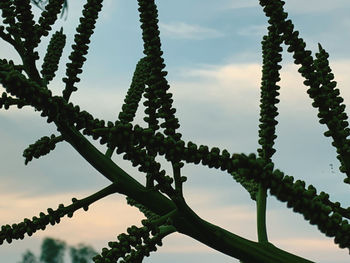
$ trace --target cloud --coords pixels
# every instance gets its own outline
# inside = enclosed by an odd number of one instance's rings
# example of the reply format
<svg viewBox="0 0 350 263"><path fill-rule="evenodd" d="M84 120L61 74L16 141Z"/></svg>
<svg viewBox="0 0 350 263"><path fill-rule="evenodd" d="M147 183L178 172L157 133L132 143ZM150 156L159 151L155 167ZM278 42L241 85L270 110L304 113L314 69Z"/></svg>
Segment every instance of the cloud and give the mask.
<svg viewBox="0 0 350 263"><path fill-rule="evenodd" d="M180 68L177 72L179 81L174 81L172 87L174 91L174 95L179 100L210 104L214 110L216 106L230 110L237 109L255 111L259 109L261 74L262 65L256 63L242 64L237 64L229 63L222 65L200 65L196 68ZM304 79L298 71L299 66L290 63L282 64L280 75L281 80L277 83L281 88L279 98L282 101L278 104L285 109L292 112L310 110L312 102L306 92L307 88L303 83ZM346 87L350 85L350 78L347 70L350 66L350 60L337 60L329 63L332 69L341 95L344 99L346 104L350 99L350 93Z"/></svg>
<svg viewBox="0 0 350 263"><path fill-rule="evenodd" d="M231 0L230 2L225 5L225 9L235 9L250 8L254 7L259 6L258 2L254 0Z"/></svg>
<svg viewBox="0 0 350 263"><path fill-rule="evenodd" d="M308 259L317 262L336 262L343 263L347 262L348 254L344 249L340 250L338 246L334 242L332 238L322 237L315 237L313 238L300 236L299 238L290 238L276 239L272 242L278 247L286 251L291 253Z"/></svg>
<svg viewBox="0 0 350 263"><path fill-rule="evenodd" d="M192 25L184 23L185 22L163 23L159 22L160 29L161 35L163 35L170 38L193 39L200 40L211 38L216 38L224 36L224 34L214 29L212 29L196 25Z"/></svg>
<svg viewBox="0 0 350 263"><path fill-rule="evenodd" d="M258 106L260 76L260 66L254 63L252 64L243 64L237 65L233 64L219 65L215 66L211 65L201 65L194 69L184 68L181 69L178 74L180 75L181 81L174 81L173 87L175 96L180 100L185 101L190 101L205 105L210 105L214 110L219 104L220 108L224 107L226 110L239 109L241 105L246 105L243 107L255 108L254 111L256 111Z"/></svg>
<svg viewBox="0 0 350 263"><path fill-rule="evenodd" d="M100 15L103 20L108 20L106 21L113 19L113 14L115 13L116 7L119 3L119 1L113 0L106 0L104 1L103 2L103 7L101 11Z"/></svg>
<svg viewBox="0 0 350 263"><path fill-rule="evenodd" d="M299 0L296 0L292 1L285 1L286 3L284 7L285 12L289 13L290 12L296 14L303 14L310 13L314 14L319 13L323 13L327 12L329 14L330 11L338 9L343 9L347 7L345 6L349 7L349 2L346 0L341 0L325 1L311 0L307 1Z"/></svg>
<svg viewBox="0 0 350 263"><path fill-rule="evenodd" d="M294 0L292 1L286 1L284 8L285 12L290 12L300 14L313 13L311 14L326 12L337 9L344 8L344 6L348 5L348 0L335 0L330 2L324 1L321 2L317 0L311 0L307 1L299 0ZM261 8L260 4L254 0L231 0L224 3L222 8L223 10L232 9L238 9L258 7Z"/></svg>
<svg viewBox="0 0 350 263"><path fill-rule="evenodd" d="M111 89L105 89L101 92L98 87L96 88L90 88L85 86L77 91L72 97L71 102L75 105L80 105L81 111L85 110L92 114L96 118L107 120L114 120L118 117L119 113L122 109L124 102L126 91L123 92Z"/></svg>
<svg viewBox="0 0 350 263"><path fill-rule="evenodd" d="M343 26L349 29L350 29L350 18L343 18L342 21Z"/></svg>
<svg viewBox="0 0 350 263"><path fill-rule="evenodd" d="M245 27L237 31L237 34L244 36L260 36L267 35L268 31L266 27L266 25L253 25L251 26Z"/></svg>
<svg viewBox="0 0 350 263"><path fill-rule="evenodd" d="M326 239L312 238L286 238L282 239L275 239L274 242L286 248L287 249L296 249L300 251L315 252L323 251L324 252L326 251L331 252L334 250L334 246L330 246L331 241Z"/></svg>

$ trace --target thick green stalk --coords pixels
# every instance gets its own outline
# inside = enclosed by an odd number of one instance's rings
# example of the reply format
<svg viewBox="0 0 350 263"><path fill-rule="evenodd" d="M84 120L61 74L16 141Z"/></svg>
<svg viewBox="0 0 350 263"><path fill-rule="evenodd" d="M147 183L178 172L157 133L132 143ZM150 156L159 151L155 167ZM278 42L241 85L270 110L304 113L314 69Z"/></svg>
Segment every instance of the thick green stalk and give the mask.
<svg viewBox="0 0 350 263"><path fill-rule="evenodd" d="M263 184L259 184L259 189L257 195L257 199L256 203L257 207L257 224L258 242L261 243L268 242L267 232L266 227L266 210L267 192L266 188L261 185Z"/></svg>
<svg viewBox="0 0 350 263"><path fill-rule="evenodd" d="M178 204L182 204L177 215L173 220L175 226L179 232L191 237L205 244L214 249L232 257L242 260L243 262L250 263L311 263L313 262L292 254L280 249L269 243L260 243L251 241L241 237L208 222L199 217L184 201Z"/></svg>
<svg viewBox="0 0 350 263"><path fill-rule="evenodd" d="M162 215L167 213L176 208L168 198L156 191L150 191L128 174L116 164L107 156L103 154L93 145L74 127L70 127L64 123L56 123L64 138L68 142L80 153L82 157L88 161L91 165L112 182L116 183L116 188L118 192L130 197L135 200L144 205L156 213Z"/></svg>
<svg viewBox="0 0 350 263"><path fill-rule="evenodd" d="M175 226L179 232L191 237L221 252L247 262L264 263L310 263L312 262L279 249L270 244L260 243L254 242L241 237L208 222L202 219L191 209L187 205L184 201L179 200L177 206L181 205L180 209L181 213L173 218ZM110 159L99 151L81 134L73 127L70 127L64 123L57 123L60 130L67 141L94 167L112 182L116 182L115 186L118 192L128 196L147 207L156 214L164 215L170 212L176 208L173 202L159 192L152 190L148 190L136 180L119 167Z"/></svg>

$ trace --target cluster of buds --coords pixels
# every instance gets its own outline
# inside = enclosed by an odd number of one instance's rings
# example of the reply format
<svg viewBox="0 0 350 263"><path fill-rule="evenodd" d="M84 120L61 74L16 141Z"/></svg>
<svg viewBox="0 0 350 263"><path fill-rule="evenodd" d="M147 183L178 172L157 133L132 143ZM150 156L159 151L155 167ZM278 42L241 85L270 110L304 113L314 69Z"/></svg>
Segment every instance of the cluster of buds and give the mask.
<svg viewBox="0 0 350 263"><path fill-rule="evenodd" d="M25 160L25 165L34 158L38 158L47 154L52 150L54 150L57 142L62 141L63 141L63 137L61 136L56 137L53 133L50 137L46 136L45 136L40 139L35 143L30 145L29 146L28 148L24 150L23 155L26 159Z"/></svg>
<svg viewBox="0 0 350 263"><path fill-rule="evenodd" d="M66 207L62 204L58 205L58 209L54 210L51 208L47 209L48 214L41 212L38 217L35 216L30 220L26 218L21 222L19 224L7 225L2 226L0 233L0 246L5 240L9 243L11 243L13 239L23 239L25 234L29 234L27 235L30 236L38 230L45 230L48 224L54 225L60 223L61 218L66 215L70 218L73 217L74 212L82 208L84 211L88 211L90 205L96 201L109 195L116 192L114 183L89 196L79 200L76 198L72 198L72 204Z"/></svg>
<svg viewBox="0 0 350 263"><path fill-rule="evenodd" d="M57 71L59 62L66 42L66 37L63 33L63 28L61 28L61 30L52 35L50 42L47 49L47 52L44 58L44 64L43 62L41 73L43 78L46 85L55 77L55 72Z"/></svg>
<svg viewBox="0 0 350 263"><path fill-rule="evenodd" d="M159 232L157 233L155 232L153 237L149 237L152 231L149 227L145 226L141 227L132 226L127 229L128 234L122 233L118 237L119 242L108 242L109 249L103 247L101 255L96 255L93 259L95 263L109 263L116 262L122 258L121 262L142 262L143 258L149 256L151 251L156 251L157 249L156 245L161 246L162 242L161 241L162 237Z"/></svg>
<svg viewBox="0 0 350 263"><path fill-rule="evenodd" d="M11 243L13 239L17 240L18 239L23 239L25 234L29 234L27 235L30 236L38 230L45 230L48 224L54 225L59 223L62 217L64 217L67 213L70 218L73 214L72 208L68 209L61 203L58 208L59 209L54 210L50 208L47 209L47 214L40 212L39 217L34 216L31 220L27 218L18 224L12 224L12 226L8 225L2 225L0 233L0 244L4 244L3 243L5 239L8 243Z"/></svg>
<svg viewBox="0 0 350 263"><path fill-rule="evenodd" d="M0 110L3 106L5 110L10 109L8 108L12 105L17 105L17 106L19 109L26 105L25 101L23 100L10 97L8 97L6 92L3 92L1 97L0 98Z"/></svg>
<svg viewBox="0 0 350 263"><path fill-rule="evenodd" d="M88 0L84 7L83 12L83 16L80 20L80 24L77 28L77 33L74 38L75 44L72 45L73 50L69 58L71 61L71 63L67 63L66 77L61 80L66 83L66 87L63 91L63 98L68 102L70 96L73 91L77 91L77 89L73 84L81 80L76 76L82 72L82 66L86 59L85 57L88 52L88 45L90 42L90 38L93 32L98 15L102 8L102 4L103 0Z"/></svg>
<svg viewBox="0 0 350 263"><path fill-rule="evenodd" d="M274 1L260 0L260 3L264 8L265 15L271 18L267 21L276 28L276 33L281 36L286 45L289 45L288 52L294 52L293 58L296 64L302 64L298 71L305 78L304 85L311 87L306 91L314 101L311 106L319 109L320 124L326 124L329 130L323 134L327 137L332 137L334 141L332 144L337 150L338 155L337 159L341 162L340 171L347 174L347 178L343 181L350 184L350 141L346 137L350 134L350 130L348 127L349 123L345 120L347 117L344 104L340 105L343 100L339 95L340 93L336 86L336 82L331 80L335 77L331 72L328 61L328 55L319 43L319 50L314 61L309 50L305 50L306 44L303 39L298 37L299 31L293 31L294 26L291 20L285 20L288 15L283 9L284 1Z"/></svg>
<svg viewBox="0 0 350 263"><path fill-rule="evenodd" d="M157 249L156 245L162 246L162 239L166 236L176 231L175 227L172 224L172 216L176 214L176 210L175 210L161 217L153 214L152 219L149 218L141 221L143 226L143 227L130 226L127 230L127 234L125 233L118 235L118 242L109 242L108 245L111 249L103 248L101 255L96 255L93 259L95 263L109 263L116 262L121 259L120 263L135 262L142 262L143 258L149 256L151 251L156 251ZM134 200L131 199L127 201L141 208Z"/></svg>

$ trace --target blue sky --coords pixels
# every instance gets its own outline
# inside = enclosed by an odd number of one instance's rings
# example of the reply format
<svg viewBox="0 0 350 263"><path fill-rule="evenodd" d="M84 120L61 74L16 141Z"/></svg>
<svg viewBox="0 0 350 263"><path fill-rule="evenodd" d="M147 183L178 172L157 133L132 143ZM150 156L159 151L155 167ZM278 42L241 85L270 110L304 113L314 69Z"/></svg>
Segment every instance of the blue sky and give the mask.
<svg viewBox="0 0 350 263"><path fill-rule="evenodd" d="M257 0L205 0L179 1L163 0L158 2L160 34L169 84L184 140L228 150L232 153L257 153L259 116L261 69L261 39L267 32L268 20ZM40 114L27 106L20 110L14 107L8 110L0 109L0 158L2 167L0 175L0 225L18 223L26 217L31 218L50 207L56 209L60 203L70 204L72 197L83 198L110 184L66 142L60 143L52 153L24 165L23 150L43 136L57 134L54 124L47 124ZM275 168L315 186L320 191L329 192L331 200L341 202L343 207L349 207L348 189L342 181L345 177L338 171L339 163L329 138L324 137L325 126L318 123L317 109L313 108L297 68L284 45L278 111L274 160ZM71 101L98 118L114 121L120 111L137 62L144 55L137 1L121 0L105 0L95 31L77 91L71 95ZM124 196L114 195L101 200L90 206L89 211L80 211L72 218L65 217L61 222L22 240L0 246L0 257L10 263L18 262L26 248L38 254L43 237L52 237L66 241L69 246L84 242L99 251L130 225L140 225L142 214L126 204ZM226 229L249 239L256 240L255 204L250 199L248 193L227 174L221 171L187 163L181 171L189 179L184 187L185 198L199 216ZM314 57L318 41L330 55L330 64L346 106L350 100L350 57L348 48L350 44L350 18L348 14L350 3L344 0L322 1L289 0L285 5L286 10ZM327 238L313 226L273 197L268 197L267 222L269 240L278 247L320 263L346 263L349 259L347 250L338 248L331 238ZM165 262L239 262L183 235L174 234L164 239L163 246L143 262ZM54 95L61 95L63 88L62 81L84 1L69 1L68 18L59 20L53 28L57 31L62 25L68 39L56 78L49 86ZM115 153L113 160L131 175L144 183L144 175ZM8 43L0 41L1 56L19 62L19 57ZM145 127L143 98L134 123ZM49 40L47 37L38 48L42 58ZM164 169L171 172L170 167L163 157L158 159ZM105 153L105 148L94 142L97 148ZM34 9L37 18L39 9ZM345 112L350 115L348 106Z"/></svg>

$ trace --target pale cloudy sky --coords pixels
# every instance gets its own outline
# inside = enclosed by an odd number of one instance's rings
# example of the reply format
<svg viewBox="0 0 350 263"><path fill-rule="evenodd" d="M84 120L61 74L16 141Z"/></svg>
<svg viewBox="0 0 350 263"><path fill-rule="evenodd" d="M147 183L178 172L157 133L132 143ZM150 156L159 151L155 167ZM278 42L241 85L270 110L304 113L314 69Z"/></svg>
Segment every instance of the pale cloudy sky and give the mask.
<svg viewBox="0 0 350 263"><path fill-rule="evenodd" d="M267 33L267 19L257 0L203 0L179 1L164 0L157 1L162 45L170 89L181 126L179 130L183 135L183 140L227 150L232 153L257 153L258 141L259 107L261 72L261 42L263 35ZM70 204L72 197L83 198L110 184L67 143L59 143L53 152L24 166L23 150L43 136L57 134L55 126L28 107L20 109L0 110L1 165L0 206L0 225L18 223L26 217L31 218L50 207L56 209L60 203ZM338 171L339 163L330 139L323 136L326 127L318 123L317 110L313 108L300 75L290 53L284 48L281 74L277 134L275 145L277 151L273 157L275 167L330 194L333 201L340 201L344 207L350 206L346 185L342 183L344 176ZM114 121L120 111L137 62L142 56L143 45L141 34L137 1L121 0L106 0L98 22L78 89L71 97L71 101L98 118ZM23 252L28 248L38 255L43 237L52 237L66 241L68 245L75 245L82 242L91 245L99 251L130 225L140 225L142 214L126 204L124 196L114 194L90 206L89 211L80 211L72 218L65 217L59 225L48 226L47 230L38 232L31 237L0 246L0 262L14 263L19 261ZM284 8L314 56L319 41L330 55L330 64L346 106L350 100L350 54L350 18L348 14L350 4L347 0L317 1L288 0ZM256 240L255 206L244 189L233 180L231 176L219 170L188 164L181 171L189 178L184 189L186 200L201 217L226 229L249 239ZM278 247L320 263L344 263L350 261L347 250L338 248L331 238L326 237L297 214L271 196L268 200L267 224L269 240ZM173 234L164 239L163 246L144 261L149 263L168 262L239 262L181 234ZM65 74L65 67L84 0L69 1L68 19L58 21L53 29L58 30L62 25L68 38L58 73L50 88L56 96L61 94L63 88L61 79ZM113 160L130 174L144 183L144 175L115 153ZM4 42L0 41L1 58L11 58L18 62L19 58L12 48ZM134 124L145 126L143 99ZM49 40L45 39L39 47L39 53L43 55ZM163 158L157 158L168 172L170 167ZM103 153L105 148L94 143ZM36 17L40 13L35 9Z"/></svg>

